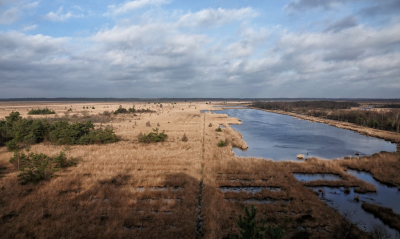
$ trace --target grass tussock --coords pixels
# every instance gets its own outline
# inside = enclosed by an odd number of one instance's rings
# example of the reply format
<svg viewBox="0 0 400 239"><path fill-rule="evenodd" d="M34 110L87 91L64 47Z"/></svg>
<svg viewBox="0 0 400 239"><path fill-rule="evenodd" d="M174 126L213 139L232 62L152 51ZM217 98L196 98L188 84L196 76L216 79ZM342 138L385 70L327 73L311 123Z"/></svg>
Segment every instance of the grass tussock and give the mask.
<svg viewBox="0 0 400 239"><path fill-rule="evenodd" d="M364 202L363 204L362 202L362 208L366 211L373 214L373 215L381 220L386 224L393 228L394 228L398 231L400 231L400 215L394 213L392 209Z"/></svg>

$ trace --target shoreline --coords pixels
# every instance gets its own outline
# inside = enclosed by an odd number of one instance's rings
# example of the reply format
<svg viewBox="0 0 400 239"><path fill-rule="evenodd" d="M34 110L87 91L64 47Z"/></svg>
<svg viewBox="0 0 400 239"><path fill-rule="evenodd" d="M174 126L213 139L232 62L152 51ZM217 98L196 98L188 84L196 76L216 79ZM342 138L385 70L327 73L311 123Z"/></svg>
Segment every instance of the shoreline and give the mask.
<svg viewBox="0 0 400 239"><path fill-rule="evenodd" d="M399 151L400 141L400 133L387 131L356 125L352 123L344 122L321 118L310 116L303 115L295 113L278 110L269 110L261 109L249 106L247 108L252 109L261 110L267 112L280 114L285 115L292 116L301 120L306 120L310 122L317 123L322 123L339 128L353 131L363 135L383 139L386 141L389 141L397 145L397 151Z"/></svg>

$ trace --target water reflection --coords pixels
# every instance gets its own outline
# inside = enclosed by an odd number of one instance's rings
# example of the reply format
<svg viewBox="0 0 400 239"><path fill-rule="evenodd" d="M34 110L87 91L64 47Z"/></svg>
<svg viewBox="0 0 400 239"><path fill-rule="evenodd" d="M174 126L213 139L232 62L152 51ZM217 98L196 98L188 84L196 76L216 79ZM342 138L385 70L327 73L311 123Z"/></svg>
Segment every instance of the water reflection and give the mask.
<svg viewBox="0 0 400 239"><path fill-rule="evenodd" d="M308 182L320 180L332 181L341 180L341 177L337 175L331 174L307 174L299 173L295 173L293 174L296 179L301 182Z"/></svg>

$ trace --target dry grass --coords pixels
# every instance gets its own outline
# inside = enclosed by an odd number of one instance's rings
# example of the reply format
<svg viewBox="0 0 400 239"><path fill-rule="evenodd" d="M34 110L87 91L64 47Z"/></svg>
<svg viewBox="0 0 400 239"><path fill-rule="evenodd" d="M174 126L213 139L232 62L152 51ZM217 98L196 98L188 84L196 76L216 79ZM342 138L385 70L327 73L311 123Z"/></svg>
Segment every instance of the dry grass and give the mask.
<svg viewBox="0 0 400 239"><path fill-rule="evenodd" d="M387 208L376 205L370 204L365 202L362 204L362 208L366 211L371 213L376 217L377 217L385 223L391 227L396 229L396 230L400 231L400 215L396 214L395 214L391 208Z"/></svg>
<svg viewBox="0 0 400 239"><path fill-rule="evenodd" d="M128 103L77 103L25 102L11 103L0 103L0 118L4 118L12 111L19 111L25 118L29 109L46 107L56 111L55 118L67 115L70 119L75 114L79 117L97 117L105 111L117 110L120 105L125 108L149 109L155 112L111 115L107 122L97 121L95 125L99 127L111 125L121 141L106 145L72 146L69 156L81 159L77 167L72 167L59 173L60 177L34 185L21 186L17 182L17 173L8 162L12 154L6 151L5 147L0 148L0 167L6 168L0 174L4 175L0 180L1 195L0 200L0 238L194 238L197 219L197 209L200 180L204 182L201 216L204 223L203 232L205 238L223 238L237 231L236 221L245 204L238 202L248 200L276 200L268 204L257 204L259 217L267 219L270 224L280 224L287 232L285 238L291 238L297 231L298 226L304 227L312 234L312 238L328 238L334 236L335 230L346 221L340 214L320 201L313 191L306 188L293 177L293 172L314 173L333 173L341 176L343 180L332 186L354 186L369 190L371 186L347 174L342 170L346 167L371 169L374 174L373 167L369 168L369 158L361 159L359 165L350 165L351 160L339 160L329 161L317 159L308 159L303 162L275 162L254 158L246 159L235 157L231 147L248 148L240 134L232 129L228 124L241 124L240 120L212 113L200 114L200 110L210 110L213 106L203 103L179 103L175 105L164 103L162 108L157 105L134 102ZM146 127L146 122L156 125L168 135L166 142L146 144L138 143L137 136L140 132L148 134L153 127ZM266 190L253 194L220 191L219 186L250 186L279 187L282 191L276 192ZM31 151L44 153L51 156L59 152L63 146L40 144L32 146ZM228 140L228 147L217 147L219 140ZM352 232L361 238L366 235L355 227ZM214 130L220 125L225 125L221 133ZM189 140L183 143L181 135L186 135ZM83 106L90 106L86 113L82 113ZM326 186L330 182L318 182ZM299 220L304 216L310 220ZM73 112L66 112L71 107Z"/></svg>

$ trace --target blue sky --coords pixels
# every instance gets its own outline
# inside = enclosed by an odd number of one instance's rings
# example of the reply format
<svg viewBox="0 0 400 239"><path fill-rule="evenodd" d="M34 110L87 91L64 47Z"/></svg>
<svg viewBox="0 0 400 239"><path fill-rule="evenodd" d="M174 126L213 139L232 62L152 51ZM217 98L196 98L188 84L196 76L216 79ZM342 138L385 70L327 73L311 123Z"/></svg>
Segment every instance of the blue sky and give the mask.
<svg viewBox="0 0 400 239"><path fill-rule="evenodd" d="M188 1L176 0L93 1L0 0L0 98L23 97L263 97L327 97L400 98L400 0L277 0L263 1L241 0Z"/></svg>

